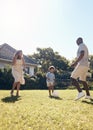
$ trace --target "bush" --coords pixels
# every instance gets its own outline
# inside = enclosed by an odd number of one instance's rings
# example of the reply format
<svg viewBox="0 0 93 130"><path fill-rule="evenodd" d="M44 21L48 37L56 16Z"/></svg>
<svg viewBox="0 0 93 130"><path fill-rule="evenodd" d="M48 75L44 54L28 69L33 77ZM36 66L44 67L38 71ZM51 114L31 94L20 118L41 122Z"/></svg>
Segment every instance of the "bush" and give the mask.
<svg viewBox="0 0 93 130"><path fill-rule="evenodd" d="M8 68L0 69L0 89L11 89L11 87L13 83L13 78L11 73L11 69L7 67Z"/></svg>

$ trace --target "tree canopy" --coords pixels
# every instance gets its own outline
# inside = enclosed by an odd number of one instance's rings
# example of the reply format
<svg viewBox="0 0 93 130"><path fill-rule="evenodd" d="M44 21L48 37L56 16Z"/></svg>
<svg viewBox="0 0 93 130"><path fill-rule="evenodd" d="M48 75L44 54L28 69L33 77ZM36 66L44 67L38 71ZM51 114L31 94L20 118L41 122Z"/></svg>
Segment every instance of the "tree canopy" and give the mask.
<svg viewBox="0 0 93 130"><path fill-rule="evenodd" d="M49 66L51 65L55 66L58 71L61 72L63 70L67 70L69 66L68 63L69 65L69 61L64 57L61 56L61 54L60 56L58 52L54 52L52 48L48 47L50 48L42 48L44 49L40 48L37 48L37 53L35 53L32 55L30 55L30 57L35 58L42 67L41 66L41 71L44 72L46 72L47 71Z"/></svg>

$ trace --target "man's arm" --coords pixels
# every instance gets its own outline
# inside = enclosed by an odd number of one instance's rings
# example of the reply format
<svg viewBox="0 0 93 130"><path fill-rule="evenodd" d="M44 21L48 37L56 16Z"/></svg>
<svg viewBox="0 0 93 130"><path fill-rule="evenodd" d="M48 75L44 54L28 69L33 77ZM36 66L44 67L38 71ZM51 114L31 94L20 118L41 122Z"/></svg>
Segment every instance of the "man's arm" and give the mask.
<svg viewBox="0 0 93 130"><path fill-rule="evenodd" d="M81 51L80 55L76 61L71 65L71 67L75 67L78 63L80 60L81 62L81 60L84 56L84 51Z"/></svg>

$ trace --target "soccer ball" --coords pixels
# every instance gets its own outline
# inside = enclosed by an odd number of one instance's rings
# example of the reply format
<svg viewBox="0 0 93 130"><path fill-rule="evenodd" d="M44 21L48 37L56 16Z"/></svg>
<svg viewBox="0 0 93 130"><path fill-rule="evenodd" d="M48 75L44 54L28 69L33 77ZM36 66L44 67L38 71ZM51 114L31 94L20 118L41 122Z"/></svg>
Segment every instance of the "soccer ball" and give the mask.
<svg viewBox="0 0 93 130"><path fill-rule="evenodd" d="M58 92L56 91L55 90L52 94L52 96L57 97L58 97Z"/></svg>

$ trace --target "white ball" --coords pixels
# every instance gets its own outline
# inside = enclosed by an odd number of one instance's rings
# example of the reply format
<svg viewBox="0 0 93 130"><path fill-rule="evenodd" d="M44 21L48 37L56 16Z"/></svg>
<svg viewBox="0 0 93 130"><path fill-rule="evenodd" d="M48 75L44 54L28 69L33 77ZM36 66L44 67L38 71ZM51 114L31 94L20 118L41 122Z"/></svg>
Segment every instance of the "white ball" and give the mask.
<svg viewBox="0 0 93 130"><path fill-rule="evenodd" d="M52 95L52 96L57 97L58 97L58 92L56 91L54 91Z"/></svg>

